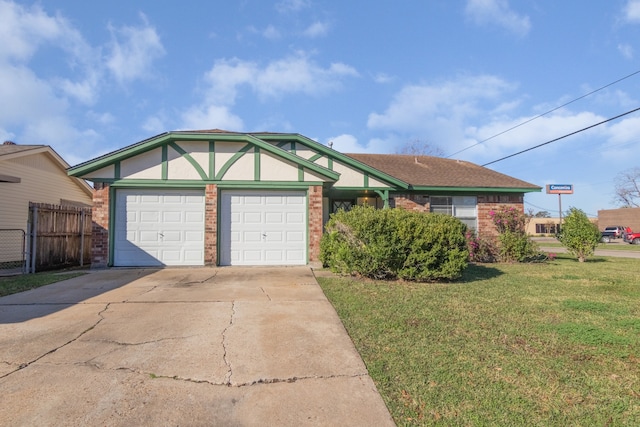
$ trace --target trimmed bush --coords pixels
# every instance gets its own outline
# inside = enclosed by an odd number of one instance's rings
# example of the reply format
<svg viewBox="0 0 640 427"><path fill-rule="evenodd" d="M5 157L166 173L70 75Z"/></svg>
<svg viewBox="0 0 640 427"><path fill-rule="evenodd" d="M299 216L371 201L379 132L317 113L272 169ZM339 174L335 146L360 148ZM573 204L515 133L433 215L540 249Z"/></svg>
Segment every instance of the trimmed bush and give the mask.
<svg viewBox="0 0 640 427"><path fill-rule="evenodd" d="M598 244L600 242L601 234L597 226L591 222L587 216L582 210L572 207L569 211L569 215L565 217L558 239L569 252L578 258L578 262L584 262L589 256L593 255Z"/></svg>
<svg viewBox="0 0 640 427"><path fill-rule="evenodd" d="M376 279L391 279L398 278L415 281L454 280L460 277L467 265L468 253L465 237L466 226L458 220L448 215L412 212L401 209L384 209L380 210L366 206L357 206L349 211L340 211L332 215L328 223L320 245L320 258L324 265L337 273L363 276Z"/></svg>
<svg viewBox="0 0 640 427"><path fill-rule="evenodd" d="M489 213L495 226L499 233L498 240L498 259L502 262L541 262L547 259L546 255L540 251L536 243L526 234L525 227L526 218L523 212L513 207L504 206L500 209Z"/></svg>

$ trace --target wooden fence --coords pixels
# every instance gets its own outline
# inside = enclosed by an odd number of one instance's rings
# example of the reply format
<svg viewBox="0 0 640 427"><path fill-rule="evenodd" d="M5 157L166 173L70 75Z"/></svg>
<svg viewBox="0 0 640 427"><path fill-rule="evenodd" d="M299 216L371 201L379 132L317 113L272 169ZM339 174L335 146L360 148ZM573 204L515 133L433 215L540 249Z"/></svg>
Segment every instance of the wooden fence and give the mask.
<svg viewBox="0 0 640 427"><path fill-rule="evenodd" d="M92 220L91 219L91 208L86 208L36 203L29 203L29 220L27 234L27 272L32 272L75 266L82 266L90 262Z"/></svg>

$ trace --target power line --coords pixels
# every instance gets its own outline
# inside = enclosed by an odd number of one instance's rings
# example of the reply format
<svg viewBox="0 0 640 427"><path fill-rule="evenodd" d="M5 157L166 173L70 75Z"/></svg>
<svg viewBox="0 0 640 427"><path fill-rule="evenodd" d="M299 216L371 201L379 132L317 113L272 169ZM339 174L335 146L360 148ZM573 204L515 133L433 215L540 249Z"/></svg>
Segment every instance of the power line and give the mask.
<svg viewBox="0 0 640 427"><path fill-rule="evenodd" d="M614 120L640 110L640 107L634 109L621 114L616 116L578 130L565 135L546 142L526 149L518 152L484 164L482 166L490 165L498 162L518 155L524 153L560 140L587 130L596 127L600 125Z"/></svg>
<svg viewBox="0 0 640 427"><path fill-rule="evenodd" d="M448 158L495 138L519 127L531 122L548 114L564 107L571 104L620 82L633 76L640 73L640 70L639 70L632 73L606 85L601 87L561 105L536 116L532 118L522 122L512 127L491 136L454 153L445 157Z"/></svg>

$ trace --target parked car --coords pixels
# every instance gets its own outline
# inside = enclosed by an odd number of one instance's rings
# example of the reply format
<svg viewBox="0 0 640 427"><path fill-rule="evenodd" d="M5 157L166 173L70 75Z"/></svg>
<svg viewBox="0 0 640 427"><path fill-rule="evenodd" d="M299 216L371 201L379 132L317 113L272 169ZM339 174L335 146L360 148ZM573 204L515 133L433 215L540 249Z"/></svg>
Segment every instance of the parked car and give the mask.
<svg viewBox="0 0 640 427"><path fill-rule="evenodd" d="M626 227L622 226L608 226L601 232L602 236L602 241L606 243L610 241L610 239L615 238L621 238L625 235Z"/></svg>
<svg viewBox="0 0 640 427"><path fill-rule="evenodd" d="M632 244L640 245L640 232L631 232L629 233L625 233L624 240L626 242Z"/></svg>

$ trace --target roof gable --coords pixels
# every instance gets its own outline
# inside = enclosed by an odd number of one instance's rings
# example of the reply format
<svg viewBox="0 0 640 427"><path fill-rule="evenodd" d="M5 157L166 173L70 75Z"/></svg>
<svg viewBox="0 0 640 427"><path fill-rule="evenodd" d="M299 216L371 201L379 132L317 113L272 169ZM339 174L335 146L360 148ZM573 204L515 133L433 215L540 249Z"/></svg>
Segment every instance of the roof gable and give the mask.
<svg viewBox="0 0 640 427"><path fill-rule="evenodd" d="M47 145L32 145L6 144L0 145L0 161L9 161L16 159L42 154L47 155L59 169L61 173L65 173L69 166L69 165L57 152ZM92 188L85 180L73 177L73 181L87 194L91 196L93 192Z"/></svg>
<svg viewBox="0 0 640 427"><path fill-rule="evenodd" d="M189 163L193 168L188 172L195 175L190 179L203 180L219 180L223 178L235 161L243 162L247 159L242 157L252 149L254 156L264 152L271 158L276 158L290 165L295 165L296 170L302 168L304 176L315 176L327 181L334 181L339 178L339 174L260 139L250 134L230 132L218 130L211 131L187 131L167 132L142 141L96 158L70 168L68 172L71 176L84 177L94 180L102 180L94 173L102 171L111 171L112 179L120 179L120 168L125 167L133 158L153 157L156 166L169 161L169 157L173 152L175 162ZM228 143L245 144L239 151L228 150L229 154L225 155L224 149L214 153L226 162L224 166L220 167L220 160L215 167L215 159L198 162L193 152L189 152L182 147L193 142L208 143L214 143L220 146ZM134 173L129 177L145 179L149 177ZM163 179L172 179L164 171ZM207 156L212 149L207 148ZM170 147L172 152L167 151L166 147ZM179 153L176 157L174 152Z"/></svg>

